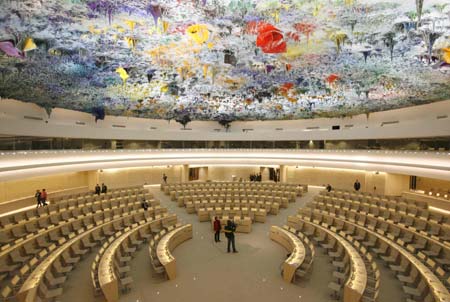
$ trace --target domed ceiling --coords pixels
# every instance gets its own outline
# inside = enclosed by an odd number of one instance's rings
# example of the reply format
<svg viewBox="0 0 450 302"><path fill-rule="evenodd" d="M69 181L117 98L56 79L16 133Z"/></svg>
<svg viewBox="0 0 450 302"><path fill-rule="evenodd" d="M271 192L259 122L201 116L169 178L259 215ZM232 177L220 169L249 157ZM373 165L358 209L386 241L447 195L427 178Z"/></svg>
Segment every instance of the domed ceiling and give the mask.
<svg viewBox="0 0 450 302"><path fill-rule="evenodd" d="M323 0L168 0L162 1L124 0L5 0L0 3L0 96L35 103L50 111L57 107L89 112L101 118L106 114L182 120L221 120L290 119L343 116L415 105L450 98L450 4L448 0L431 1Z"/></svg>

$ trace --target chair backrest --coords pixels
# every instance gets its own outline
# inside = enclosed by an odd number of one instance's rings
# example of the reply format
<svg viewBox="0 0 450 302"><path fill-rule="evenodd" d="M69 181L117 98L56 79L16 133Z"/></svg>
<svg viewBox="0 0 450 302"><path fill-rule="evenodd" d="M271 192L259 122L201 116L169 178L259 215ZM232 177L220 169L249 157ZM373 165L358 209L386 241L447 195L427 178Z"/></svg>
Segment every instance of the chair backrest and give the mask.
<svg viewBox="0 0 450 302"><path fill-rule="evenodd" d="M424 279L422 277L421 280L418 285L417 288L420 293L423 294L424 291L427 287L427 285Z"/></svg>
<svg viewBox="0 0 450 302"><path fill-rule="evenodd" d="M426 264L432 269L434 269L435 265L436 267L436 262L434 261L430 258L429 257L426 261Z"/></svg>
<svg viewBox="0 0 450 302"><path fill-rule="evenodd" d="M14 287L18 285L20 283L21 279L22 278L18 275L14 275L14 276L11 280L10 284Z"/></svg>
<svg viewBox="0 0 450 302"><path fill-rule="evenodd" d="M446 271L439 266L438 266L435 272L438 277L440 278L444 278L446 275ZM447 278L447 284L448 282L450 286L449 280L450 282L450 276L448 280ZM428 264L428 261L427 262Z"/></svg>
<svg viewBox="0 0 450 302"><path fill-rule="evenodd" d="M369 253L365 254L364 252L364 254L369 262L372 262L373 260L372 254Z"/></svg>
<svg viewBox="0 0 450 302"><path fill-rule="evenodd" d="M410 260L406 257L402 257L401 260L401 264L402 268L406 269L407 268L411 265L411 264Z"/></svg>
<svg viewBox="0 0 450 302"><path fill-rule="evenodd" d="M435 300L435 299L433 295L434 294L429 293L431 294L429 294L425 297L424 302L434 302Z"/></svg>
<svg viewBox="0 0 450 302"><path fill-rule="evenodd" d="M381 275L380 271L377 269L376 268L375 273L376 280L379 280ZM374 261L373 263L375 263Z"/></svg>
<svg viewBox="0 0 450 302"><path fill-rule="evenodd" d="M8 286L5 286L1 292L1 297L6 300L9 297L13 294L13 292L12 288L7 285Z"/></svg>

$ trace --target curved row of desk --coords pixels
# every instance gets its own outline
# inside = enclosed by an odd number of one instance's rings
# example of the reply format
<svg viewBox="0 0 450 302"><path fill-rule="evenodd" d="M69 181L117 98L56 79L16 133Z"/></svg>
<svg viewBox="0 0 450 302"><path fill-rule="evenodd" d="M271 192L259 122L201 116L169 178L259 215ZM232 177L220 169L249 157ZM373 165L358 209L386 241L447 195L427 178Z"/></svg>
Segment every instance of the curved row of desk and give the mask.
<svg viewBox="0 0 450 302"><path fill-rule="evenodd" d="M157 245L156 252L157 257L159 261L164 268L167 276L170 281L176 278L176 260L172 253L172 252L177 246L193 237L193 230L191 224L187 224L170 231L170 232L161 238Z"/></svg>
<svg viewBox="0 0 450 302"><path fill-rule="evenodd" d="M77 250L87 250L83 245L83 238L88 239L91 243L103 241L107 234L114 233L125 227L137 222L145 221L145 215L141 212L133 211L132 213L128 213L96 226L92 225L89 227L79 229L79 234L72 233L69 240L56 249L41 262L31 273L25 281L16 296L20 302L32 302L37 301L40 296L42 300L52 299L50 298L58 296L63 292L61 286L54 290L48 290L45 280L52 282L52 280L48 280L49 276L47 273L53 270L64 275L71 271L74 265L81 259L77 254Z"/></svg>
<svg viewBox="0 0 450 302"><path fill-rule="evenodd" d="M145 222L139 225L136 224L127 229L106 248L100 260L98 268L98 278L101 289L105 297L108 302L115 302L119 301L119 285L127 285L132 282L131 277L126 274L130 271L128 263L131 259L132 255L136 250L144 241L145 235L150 235L160 230L164 227L172 227L177 223L176 215L170 215ZM144 233L144 238L140 237Z"/></svg>
<svg viewBox="0 0 450 302"><path fill-rule="evenodd" d="M391 222L400 226L405 226L409 229L442 242L450 247L450 226L443 218L438 219L443 216L437 216L432 212L427 211L425 214L421 208L422 212L410 211L409 208L417 208L414 206L409 206L405 209L400 209L399 207L389 208L368 202L364 202L333 197L317 195L314 200L319 203L330 205L332 205L346 209L351 209L357 212L364 213L372 217L381 218L387 222Z"/></svg>
<svg viewBox="0 0 450 302"><path fill-rule="evenodd" d="M40 259L46 256L43 250L48 250L53 244L58 245L62 243L72 232L78 232L82 229L92 225L96 225L113 218L130 212L139 210L141 208L139 202L135 202L128 204L124 204L120 207L112 209L108 209L95 213L90 213L84 216L78 216L67 221L61 221L56 225L51 225L46 228L41 229L36 233L31 233L26 237L16 241L12 244L5 245L0 252L0 258L1 272L13 272L25 262L34 257Z"/></svg>
<svg viewBox="0 0 450 302"><path fill-rule="evenodd" d="M349 220L385 235L394 237L395 240L411 252L420 255L425 255L425 258L430 258L433 262L437 263L439 267L444 267L450 265L450 246L448 241L442 241L438 238L433 236L429 236L413 228L407 226L402 223L380 217L376 217L363 212L357 212L356 209L341 207L331 204L321 204L315 201L308 205L310 208L324 210L337 215L344 216Z"/></svg>
<svg viewBox="0 0 450 302"><path fill-rule="evenodd" d="M37 217L42 217L50 214L54 212L60 212L64 209L73 208L79 205L87 204L88 205L98 201L109 200L114 198L127 197L134 195L140 197L150 199L154 196L142 187L137 187L133 186L123 188L109 189L107 193L102 193L99 195L95 194L91 191L63 194L56 197L51 197L50 191L48 201L51 203L44 207L43 207L14 211L13 213L0 215L0 226L3 228L7 228L14 225L29 221ZM33 196L33 205L35 205L35 199Z"/></svg>
<svg viewBox="0 0 450 302"><path fill-rule="evenodd" d="M376 252L382 241L392 249L384 255L383 260L389 263L392 270L406 274L410 271L408 265L417 270L418 274L424 282L420 281L418 285L415 284L416 280L412 280L409 286L404 286L404 289L407 294L427 301L446 302L450 302L450 293L441 280L423 263L402 246L398 244L392 236L384 236L384 233L378 233L377 231L371 230L355 222L349 221L346 217L318 210L313 210L305 208L299 211L304 218L313 220L319 223L324 223L329 224L330 222L335 226L339 225L339 229L355 235L355 230L359 230L358 236L365 246L371 248ZM324 218L329 218L326 223ZM427 294L427 288L431 295Z"/></svg>
<svg viewBox="0 0 450 302"><path fill-rule="evenodd" d="M283 278L286 282L291 283L295 275L296 270L300 268L303 263L305 259L306 251L305 247L302 241L296 236L290 232L280 227L276 226L271 226L270 233L269 235L271 240L275 241L284 247L290 254L288 258L284 261L283 266Z"/></svg>
<svg viewBox="0 0 450 302"><path fill-rule="evenodd" d="M90 224L96 224L107 217L112 217L130 211L140 209L140 201L137 199L139 195L143 195L141 191L136 191L136 194L130 192L131 195L124 196L117 199L93 201L89 202L86 200L70 202L60 201L64 204L54 204L46 207L20 212L28 218L14 223L9 224L0 230L1 245L0 252L0 274L11 273L21 266L23 262L34 256L41 258L39 254L43 248L48 248L53 241L56 245L60 238L66 237L73 231ZM26 216L31 212L39 216ZM152 204L159 205L159 202L152 200ZM154 211L163 211L160 207ZM18 213L13 216L15 217L21 213Z"/></svg>
<svg viewBox="0 0 450 302"><path fill-rule="evenodd" d="M341 236L329 229L319 224L305 220L297 216L288 216L288 225L298 229L299 222L305 224L312 228L311 236L315 236L315 242L336 242L337 245L342 247L345 253L345 257L348 257L350 266L349 274L345 282L344 289L344 302L355 301L359 301L363 295L366 288L367 280L367 272L365 262L357 249L354 246Z"/></svg>

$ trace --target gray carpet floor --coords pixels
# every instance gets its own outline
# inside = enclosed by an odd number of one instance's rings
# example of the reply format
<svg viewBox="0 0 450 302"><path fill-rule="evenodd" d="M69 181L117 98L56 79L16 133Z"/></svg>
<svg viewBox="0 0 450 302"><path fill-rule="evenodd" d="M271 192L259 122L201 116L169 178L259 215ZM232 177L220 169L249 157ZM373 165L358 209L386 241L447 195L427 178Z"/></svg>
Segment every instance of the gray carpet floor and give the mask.
<svg viewBox="0 0 450 302"><path fill-rule="evenodd" d="M271 225L284 225L288 215L292 215L319 192L319 188L312 188L294 203L290 203L288 209L282 209L277 216L269 215L265 224L255 223L250 234L237 233L236 243L239 254L226 254L226 238L221 238L222 242L215 244L210 222L198 222L196 215L186 213L185 208L180 208L159 190L159 187L152 187L151 190L164 207L168 208L169 212L176 214L181 222L193 224L194 238L180 245L173 253L177 262L177 278L170 282L152 272L145 243L131 261L132 270L131 275L134 280L131 291L121 295L120 302L184 302L212 300L216 302L243 301L294 301L323 302L332 301L328 287L333 269L328 257L321 248L316 248L313 270L309 280L299 280L294 284L285 283L281 276L281 265L288 253L280 245L270 240L268 234ZM70 275L65 285L61 302L90 302L105 301L102 297L94 298L90 275L90 266L95 256L95 251L87 256ZM405 301L400 283L390 271L379 261L381 276L381 283L379 301Z"/></svg>

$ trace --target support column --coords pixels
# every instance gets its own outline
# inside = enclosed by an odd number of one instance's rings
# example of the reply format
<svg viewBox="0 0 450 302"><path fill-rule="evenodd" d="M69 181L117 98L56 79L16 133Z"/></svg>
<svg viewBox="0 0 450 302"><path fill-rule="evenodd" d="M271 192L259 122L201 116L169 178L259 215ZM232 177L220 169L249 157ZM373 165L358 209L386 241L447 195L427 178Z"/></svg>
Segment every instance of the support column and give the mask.
<svg viewBox="0 0 450 302"><path fill-rule="evenodd" d="M93 191L97 183L99 183L99 174L98 170L94 170L92 171L87 171L88 181L88 188Z"/></svg>
<svg viewBox="0 0 450 302"><path fill-rule="evenodd" d="M404 192L410 191L409 190L410 180L410 176L408 175L403 175L390 173L386 173L385 178L385 187L384 194L387 195L400 196Z"/></svg>
<svg viewBox="0 0 450 302"><path fill-rule="evenodd" d="M265 181L269 181L269 169L266 167L260 167L260 171L262 180L263 182Z"/></svg>
<svg viewBox="0 0 450 302"><path fill-rule="evenodd" d="M365 188L364 192L383 194L385 193L385 183L386 173L378 172L367 171L365 177Z"/></svg>
<svg viewBox="0 0 450 302"><path fill-rule="evenodd" d="M201 167L199 170L199 180L202 181L207 181L208 179L208 167Z"/></svg>
<svg viewBox="0 0 450 302"><path fill-rule="evenodd" d="M287 166L285 165L280 165L280 182L283 183L287 182Z"/></svg>
<svg viewBox="0 0 450 302"><path fill-rule="evenodd" d="M181 177L181 182L188 182L189 180L189 165L185 164L187 165L182 165L181 174L182 172Z"/></svg>

